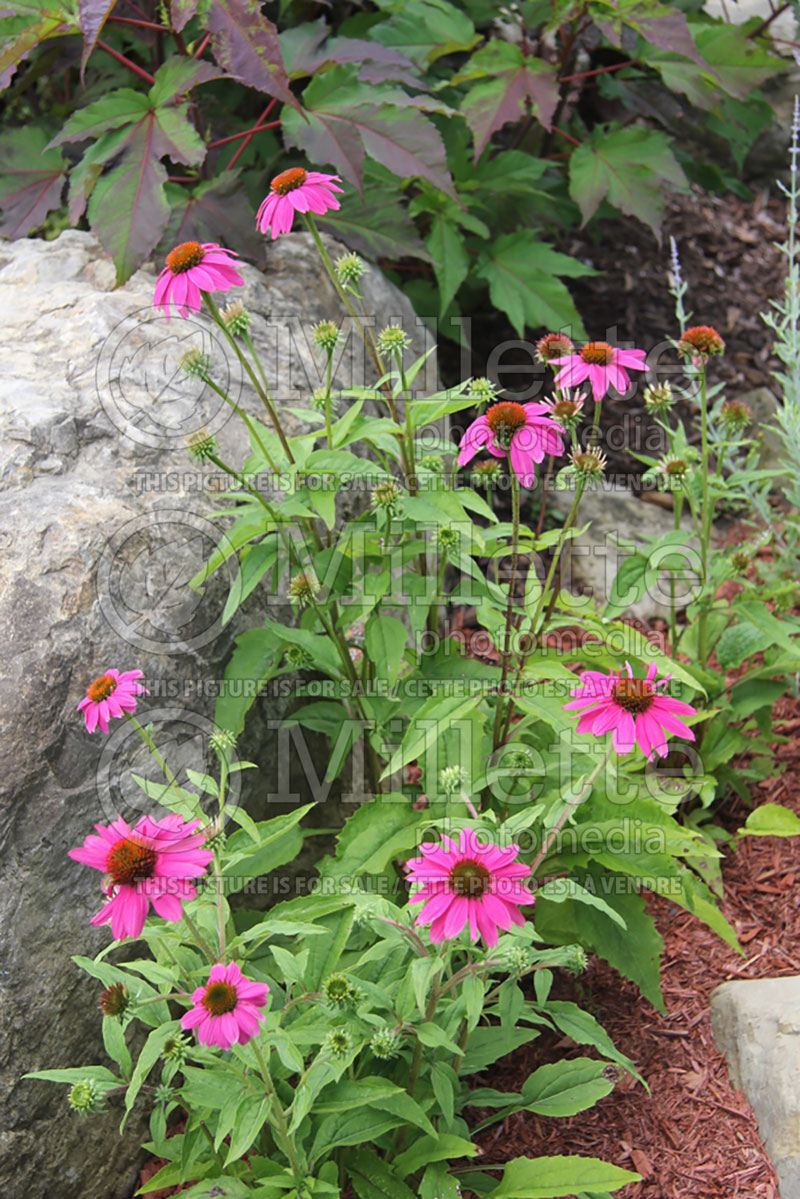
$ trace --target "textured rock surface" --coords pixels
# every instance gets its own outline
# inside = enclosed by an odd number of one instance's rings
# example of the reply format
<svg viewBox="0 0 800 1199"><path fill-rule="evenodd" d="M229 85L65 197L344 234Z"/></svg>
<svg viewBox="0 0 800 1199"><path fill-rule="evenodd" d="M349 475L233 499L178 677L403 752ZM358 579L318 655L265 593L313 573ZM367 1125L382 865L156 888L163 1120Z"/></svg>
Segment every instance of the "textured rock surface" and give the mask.
<svg viewBox="0 0 800 1199"><path fill-rule="evenodd" d="M641 544L662 536L674 529L673 509L640 500L631 490L616 487L607 490L587 491L582 498L578 524L591 522L588 530L581 536L567 543L561 585L588 595L601 609L608 601L612 584L622 562ZM631 589L627 614L641 620L669 617L669 575L664 571L655 585L646 591L639 585ZM696 541L692 541L691 518L684 512L682 527L686 530L686 543L682 549L684 581L676 583L676 601L679 610L691 601L699 566L699 554ZM560 511L568 512L575 497L572 490L552 491L547 501Z"/></svg>
<svg viewBox="0 0 800 1199"><path fill-rule="evenodd" d="M153 776L122 721L114 737L88 736L74 708L89 681L108 666L144 669L152 692L145 705L174 765L206 753L216 689L235 636L263 616L268 597L259 591L223 631L219 620L233 574L224 570L200 597L185 585L222 535L206 516L216 506L211 470L196 468L184 450L186 436L203 425L217 431L224 458L238 465L249 453L243 432L210 390L176 372L176 357L192 344L206 349L246 411L263 416L257 398L205 318L167 323L151 307L155 271L144 268L120 290L113 290L114 269L91 235L70 230L53 242L31 240L0 244L0 550L0 795L4 813L0 861L0 913L4 942L0 1080L0 1193L7 1199L46 1194L98 1199L130 1193L136 1142L117 1138L118 1115L82 1120L67 1111L64 1090L44 1082L18 1081L23 1071L104 1060L96 1011L97 987L70 962L71 953L95 954L110 934L90 927L87 919L100 906L99 876L65 857L97 821L138 814L143 798L121 778L131 763ZM278 404L302 407L320 380L306 340L313 322L340 315L337 298L305 233L281 238L269 248L265 272L246 265L243 298L255 316L252 333L264 356ZM255 755L261 768L256 786L261 795L278 792L277 755L269 721L280 718L286 699L259 699L245 756ZM425 339L409 305L375 270L365 277L367 308L378 326L401 320L421 353ZM337 385L370 381L353 335L337 370ZM294 790L309 793L300 769L293 771ZM286 425L296 432L303 422L286 411Z"/></svg>
<svg viewBox="0 0 800 1199"><path fill-rule="evenodd" d="M713 1033L718 1046L725 1056L733 1084L744 1092L758 1120L759 1131L778 1174L781 1199L800 1199L800 977L726 982L713 991L710 999Z"/></svg>

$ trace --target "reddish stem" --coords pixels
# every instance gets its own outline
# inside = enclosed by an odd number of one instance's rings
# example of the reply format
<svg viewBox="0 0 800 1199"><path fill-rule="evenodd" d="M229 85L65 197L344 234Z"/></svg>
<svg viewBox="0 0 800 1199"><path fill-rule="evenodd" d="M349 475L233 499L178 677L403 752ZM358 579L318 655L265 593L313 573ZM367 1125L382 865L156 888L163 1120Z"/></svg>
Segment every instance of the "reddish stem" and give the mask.
<svg viewBox="0 0 800 1199"><path fill-rule="evenodd" d="M576 73L568 76L561 76L558 81L560 83L570 82L571 81L585 79L602 74L615 71L624 67L637 65L636 60L630 60L608 66L594 69L589 71Z"/></svg>
<svg viewBox="0 0 800 1199"><path fill-rule="evenodd" d="M148 21L116 16L111 16L107 18L107 23L119 23L132 26L150 29L160 32L169 32L169 29L165 26Z"/></svg>
<svg viewBox="0 0 800 1199"><path fill-rule="evenodd" d="M569 141L572 145L577 146L581 145L580 141L577 140L557 126L553 125L551 128L553 132L557 133Z"/></svg>
<svg viewBox="0 0 800 1199"><path fill-rule="evenodd" d="M195 58L199 58L204 51L208 45L211 39L209 34L206 34L203 38L195 52L194 55Z"/></svg>
<svg viewBox="0 0 800 1199"><path fill-rule="evenodd" d="M267 124L255 127L250 129L218 140L208 144L207 149L209 150L217 148L238 140L249 137L258 132L261 132L276 127L280 125L280 121L276 120Z"/></svg>
<svg viewBox="0 0 800 1199"><path fill-rule="evenodd" d="M107 53L117 61L128 68L135 74L151 85L155 84L155 77L123 55L102 40L98 39L96 45Z"/></svg>
<svg viewBox="0 0 800 1199"><path fill-rule="evenodd" d="M232 169L242 154L250 143L254 134L266 119L269 114L276 103L277 99L273 98L266 107L257 120L256 125L249 135L242 140L242 143L233 156L225 169L227 171Z"/></svg>

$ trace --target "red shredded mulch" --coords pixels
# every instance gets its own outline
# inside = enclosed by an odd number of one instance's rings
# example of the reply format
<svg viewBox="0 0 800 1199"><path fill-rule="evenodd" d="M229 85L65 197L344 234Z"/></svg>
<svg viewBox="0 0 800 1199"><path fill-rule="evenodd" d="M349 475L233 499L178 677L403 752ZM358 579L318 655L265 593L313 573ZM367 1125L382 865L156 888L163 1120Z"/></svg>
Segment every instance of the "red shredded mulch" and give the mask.
<svg viewBox="0 0 800 1199"><path fill-rule="evenodd" d="M708 997L715 987L728 979L752 979L800 974L800 860L794 838L748 837L725 854L722 871L726 893L720 908L735 929L747 957L741 957L698 920L663 897L649 896L648 907L665 941L661 978L667 1013L664 1017L606 963L593 958L584 976L569 985L571 997L594 1013L619 1048L633 1060L650 1087L650 1095L628 1075L596 1107L568 1119L553 1119L522 1112L478 1136L487 1165L521 1155L574 1154L599 1157L640 1173L644 1180L615 1193L623 1199L779 1199L776 1176L758 1134L756 1120L744 1096L732 1087L723 1059L712 1040ZM787 696L776 703L773 714L777 732L790 738L776 753L787 766L784 774L758 785L757 801L780 803L800 814L800 702ZM571 1040L550 1034L526 1046L492 1070L490 1085L502 1090L516 1090L541 1062L570 1055ZM737 797L717 811L717 821L732 832L743 825L748 811Z"/></svg>

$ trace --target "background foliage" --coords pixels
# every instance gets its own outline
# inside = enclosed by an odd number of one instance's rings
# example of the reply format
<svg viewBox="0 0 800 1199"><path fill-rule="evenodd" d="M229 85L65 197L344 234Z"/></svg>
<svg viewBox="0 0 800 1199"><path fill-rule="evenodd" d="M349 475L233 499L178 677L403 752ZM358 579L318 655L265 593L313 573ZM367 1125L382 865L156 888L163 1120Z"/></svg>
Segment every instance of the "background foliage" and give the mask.
<svg viewBox="0 0 800 1199"><path fill-rule="evenodd" d="M658 233L666 188L734 186L748 150L773 117L759 87L785 65L770 52L768 21L735 26L710 18L695 0L664 5L653 0L534 0L502 10L488 0L388 0L327 6L297 0L261 5L254 0L22 0L0 24L0 87L5 89L5 130L0 137L0 233L17 238L43 227L50 236L69 224L92 228L114 259L122 282L153 252L190 238L218 241L248 256L264 254L251 217L273 174L299 160L338 172L348 186L342 209L322 222L337 236L398 274L420 313L444 316L492 305L502 310L521 336L525 326L584 330L563 280L590 270L552 245L565 229L614 212L633 215ZM721 135L728 147L727 162L676 144L662 118L665 97L679 106L685 125Z"/></svg>

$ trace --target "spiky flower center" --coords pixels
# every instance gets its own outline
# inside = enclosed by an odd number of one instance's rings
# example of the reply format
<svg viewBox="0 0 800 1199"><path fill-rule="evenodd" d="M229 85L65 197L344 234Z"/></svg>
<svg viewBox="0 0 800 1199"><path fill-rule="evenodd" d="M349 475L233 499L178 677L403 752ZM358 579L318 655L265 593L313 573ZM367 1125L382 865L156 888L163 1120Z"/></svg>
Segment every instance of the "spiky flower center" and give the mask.
<svg viewBox="0 0 800 1199"><path fill-rule="evenodd" d="M600 341L587 343L580 352L580 356L583 361L588 364L606 366L613 362L614 354L614 349L610 344Z"/></svg>
<svg viewBox="0 0 800 1199"><path fill-rule="evenodd" d="M449 879L452 890L459 896L471 898L479 898L488 891L490 879L490 873L488 869L477 861L470 859L465 859L456 864L451 870Z"/></svg>
<svg viewBox="0 0 800 1199"><path fill-rule="evenodd" d="M646 680L627 678L622 678L615 685L612 691L612 697L615 703L631 714L642 714L649 709L656 698L650 685Z"/></svg>
<svg viewBox="0 0 800 1199"><path fill-rule="evenodd" d="M522 405L512 402L502 402L491 406L486 415L486 419L498 446L507 449L510 445L514 435L520 429L524 427L526 422L526 414Z"/></svg>
<svg viewBox="0 0 800 1199"><path fill-rule="evenodd" d="M166 256L166 264L174 276L180 274L200 265L205 257L205 252L200 244L194 240L179 245Z"/></svg>
<svg viewBox="0 0 800 1199"><path fill-rule="evenodd" d="M688 464L684 459L678 458L673 458L665 460L664 469L666 474L672 477L681 478L688 472Z"/></svg>
<svg viewBox="0 0 800 1199"><path fill-rule="evenodd" d="M233 1011L237 1004L237 992L235 986L223 981L216 981L209 984L206 988L205 994L201 1002L208 1012L213 1016L219 1016Z"/></svg>
<svg viewBox="0 0 800 1199"><path fill-rule="evenodd" d="M554 403L550 414L557 419L562 420L567 420L572 418L580 411L581 407L580 403L570 399L558 399Z"/></svg>
<svg viewBox="0 0 800 1199"><path fill-rule="evenodd" d="M308 175L305 169L301 168L291 168L282 172L271 181L271 190L276 194L282 196L302 186L307 180Z"/></svg>
<svg viewBox="0 0 800 1199"><path fill-rule="evenodd" d="M678 343L678 351L684 355L691 354L708 356L721 355L724 351L724 342L716 329L710 326L696 326L688 329L683 333Z"/></svg>
<svg viewBox="0 0 800 1199"><path fill-rule="evenodd" d="M131 839L121 839L109 850L106 861L106 871L115 886L130 885L152 878L155 872L157 857L156 850Z"/></svg>
<svg viewBox="0 0 800 1199"><path fill-rule="evenodd" d="M121 1016L128 1006L128 991L123 983L115 983L101 993L98 1005L105 1016Z"/></svg>
<svg viewBox="0 0 800 1199"><path fill-rule="evenodd" d="M101 675L91 683L87 690L88 697L92 702L97 703L108 698L115 690L117 686L117 680L110 674Z"/></svg>
<svg viewBox="0 0 800 1199"><path fill-rule="evenodd" d="M556 358L572 355L575 351L574 343L566 335L555 333L548 333L536 343L536 351L538 359L543 362L549 362Z"/></svg>

